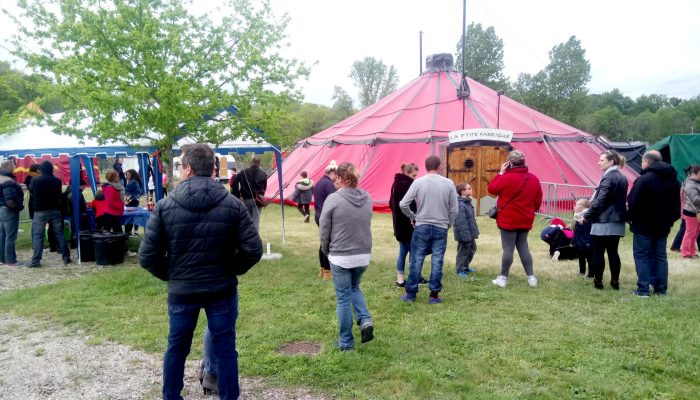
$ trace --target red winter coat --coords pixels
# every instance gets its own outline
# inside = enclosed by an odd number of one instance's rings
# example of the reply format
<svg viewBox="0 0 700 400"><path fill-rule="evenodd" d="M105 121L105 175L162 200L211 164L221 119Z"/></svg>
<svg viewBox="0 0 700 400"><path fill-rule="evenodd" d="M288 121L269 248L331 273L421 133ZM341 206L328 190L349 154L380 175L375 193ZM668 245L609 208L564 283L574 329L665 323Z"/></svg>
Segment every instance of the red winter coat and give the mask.
<svg viewBox="0 0 700 400"><path fill-rule="evenodd" d="M542 197L542 191L539 179L533 174L528 172L528 168L523 166L509 169L502 175L498 175L488 184L488 191L491 195L498 196L497 205L499 209L496 221L498 228L508 230L529 230L532 228L535 215L541 205ZM529 174L529 178L526 184L524 184L525 180ZM518 193L522 187L522 192Z"/></svg>
<svg viewBox="0 0 700 400"><path fill-rule="evenodd" d="M124 211L124 203L119 190L111 185L105 185L103 190L105 198L106 207L105 208L105 213L115 216L119 216L123 215Z"/></svg>

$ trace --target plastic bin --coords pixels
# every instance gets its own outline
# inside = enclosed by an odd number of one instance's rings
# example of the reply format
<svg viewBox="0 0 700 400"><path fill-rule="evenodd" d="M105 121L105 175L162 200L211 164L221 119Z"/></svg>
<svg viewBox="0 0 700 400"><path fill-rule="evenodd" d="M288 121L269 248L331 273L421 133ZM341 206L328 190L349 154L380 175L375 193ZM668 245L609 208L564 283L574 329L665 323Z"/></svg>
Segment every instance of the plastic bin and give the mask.
<svg viewBox="0 0 700 400"><path fill-rule="evenodd" d="M80 262L95 262L95 256L94 243L93 236L94 232L86 231L81 231L79 237L80 235Z"/></svg>
<svg viewBox="0 0 700 400"><path fill-rule="evenodd" d="M94 233L92 236L94 244L94 253L96 265L114 265L123 263L128 235L124 233L112 233L103 232L99 233Z"/></svg>

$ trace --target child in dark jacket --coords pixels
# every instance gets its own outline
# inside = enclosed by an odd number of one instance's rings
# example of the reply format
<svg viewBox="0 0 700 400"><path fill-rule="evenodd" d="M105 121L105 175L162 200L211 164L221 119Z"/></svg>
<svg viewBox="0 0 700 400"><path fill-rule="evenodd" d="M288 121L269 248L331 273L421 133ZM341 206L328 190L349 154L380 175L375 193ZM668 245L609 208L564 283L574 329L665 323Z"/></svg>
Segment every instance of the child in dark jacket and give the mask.
<svg viewBox="0 0 700 400"><path fill-rule="evenodd" d="M458 195L458 214L454 223L454 233L455 239L458 243L456 262L456 272L459 277L467 277L469 273L476 272L470 266L472 260L475 254L477 247L476 240L479 235L479 230L476 221L474 209L472 203L472 189L469 184L463 183L456 186L456 190Z"/></svg>
<svg viewBox="0 0 700 400"><path fill-rule="evenodd" d="M310 204L312 199L313 189L313 181L309 179L306 171L301 171L301 180L296 183L294 192L291 200L297 203L297 208L304 218L304 223L309 223L310 217Z"/></svg>
<svg viewBox="0 0 700 400"><path fill-rule="evenodd" d="M589 278L593 278L594 271L592 271L593 259L593 243L590 232L592 224L590 220L584 220L583 216L591 205L589 199L580 199L575 203L574 214L574 235L572 239L571 245L577 248L579 256L579 275ZM586 275L586 263L588 263L588 272Z"/></svg>

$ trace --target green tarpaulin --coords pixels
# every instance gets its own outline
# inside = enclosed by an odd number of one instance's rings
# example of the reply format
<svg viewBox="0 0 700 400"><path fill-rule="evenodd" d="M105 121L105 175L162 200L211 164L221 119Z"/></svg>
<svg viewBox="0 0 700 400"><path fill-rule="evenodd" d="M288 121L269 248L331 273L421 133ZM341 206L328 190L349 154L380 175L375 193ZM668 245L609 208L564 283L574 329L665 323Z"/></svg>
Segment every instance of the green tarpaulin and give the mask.
<svg viewBox="0 0 700 400"><path fill-rule="evenodd" d="M684 169L691 165L700 165L700 134L674 134L665 138L650 146L649 149L657 150L661 152L664 161L671 163L678 173L678 179L682 182L686 177Z"/></svg>

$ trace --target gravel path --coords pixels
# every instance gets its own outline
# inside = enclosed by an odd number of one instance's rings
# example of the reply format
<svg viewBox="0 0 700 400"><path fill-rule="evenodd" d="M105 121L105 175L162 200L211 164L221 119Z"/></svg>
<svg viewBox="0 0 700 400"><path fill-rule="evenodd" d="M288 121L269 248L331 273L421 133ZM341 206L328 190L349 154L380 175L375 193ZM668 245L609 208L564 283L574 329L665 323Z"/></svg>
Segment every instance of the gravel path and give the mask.
<svg viewBox="0 0 700 400"><path fill-rule="evenodd" d="M160 399L162 380L162 355L152 355L113 343L98 342L80 331L73 332L64 327L0 313L0 399L92 399ZM64 267L59 256L46 251L42 262L43 268L35 269L0 266L0 291L47 284L96 272L102 268L92 263L85 263L79 266L74 264ZM241 380L241 399L281 399L324 400L330 397L312 395L309 390L301 388L273 388L262 378L245 379ZM217 396L204 396L196 374L199 360L189 360L186 367L184 398L214 400ZM18 253L20 260L27 259L28 251Z"/></svg>

